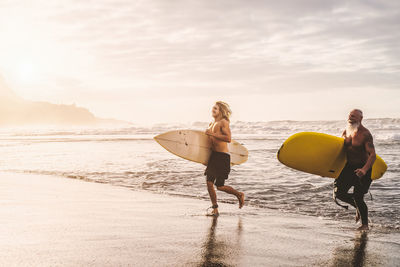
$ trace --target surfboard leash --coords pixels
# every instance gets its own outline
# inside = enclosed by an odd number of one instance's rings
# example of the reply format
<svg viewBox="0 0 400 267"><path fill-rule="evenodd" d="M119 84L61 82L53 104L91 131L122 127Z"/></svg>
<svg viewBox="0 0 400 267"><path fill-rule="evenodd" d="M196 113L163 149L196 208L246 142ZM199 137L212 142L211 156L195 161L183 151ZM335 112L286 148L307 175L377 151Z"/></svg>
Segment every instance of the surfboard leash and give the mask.
<svg viewBox="0 0 400 267"><path fill-rule="evenodd" d="M334 202L339 206L347 210L348 210L349 206L348 205L344 205L340 204L337 200L336 194L337 188L337 187L334 183L333 196Z"/></svg>

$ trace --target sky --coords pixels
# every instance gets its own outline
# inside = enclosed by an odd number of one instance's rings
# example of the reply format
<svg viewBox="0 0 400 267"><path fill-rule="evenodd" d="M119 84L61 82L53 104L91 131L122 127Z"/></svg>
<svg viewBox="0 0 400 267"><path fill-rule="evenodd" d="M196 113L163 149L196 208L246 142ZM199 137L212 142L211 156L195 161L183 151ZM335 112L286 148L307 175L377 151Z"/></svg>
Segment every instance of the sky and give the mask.
<svg viewBox="0 0 400 267"><path fill-rule="evenodd" d="M125 0L108 0L82 1L76 0L36 1L2 0L0 4L0 73L15 92L26 99L84 106L100 117L121 119L140 124L166 122L210 121L210 109L216 100L229 102L233 111L232 121L247 121L345 119L350 109L361 108L365 117L400 117L400 5L399 1L365 0L361 1L321 0L278 1L274 0L252 1L147 0L143 1Z"/></svg>

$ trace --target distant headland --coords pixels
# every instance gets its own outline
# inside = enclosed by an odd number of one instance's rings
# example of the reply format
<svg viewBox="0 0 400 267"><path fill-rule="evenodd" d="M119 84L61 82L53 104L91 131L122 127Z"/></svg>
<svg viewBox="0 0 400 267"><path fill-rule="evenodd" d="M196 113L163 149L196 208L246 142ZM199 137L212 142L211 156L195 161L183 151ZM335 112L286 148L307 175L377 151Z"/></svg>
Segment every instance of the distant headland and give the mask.
<svg viewBox="0 0 400 267"><path fill-rule="evenodd" d="M65 126L69 125L74 126L94 126L117 125L123 125L128 126L132 123L113 119L103 119L97 117L86 108L76 106L75 104L70 105L60 104L54 104L47 102L26 100L16 94L7 85L2 77L0 75L0 126L25 126L46 125Z"/></svg>

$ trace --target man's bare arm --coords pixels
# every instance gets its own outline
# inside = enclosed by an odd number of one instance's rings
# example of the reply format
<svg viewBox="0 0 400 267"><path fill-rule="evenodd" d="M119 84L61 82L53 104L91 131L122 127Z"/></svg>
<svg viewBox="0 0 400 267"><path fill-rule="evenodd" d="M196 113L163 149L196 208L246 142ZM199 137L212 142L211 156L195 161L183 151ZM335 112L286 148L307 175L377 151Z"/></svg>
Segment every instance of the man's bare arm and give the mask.
<svg viewBox="0 0 400 267"><path fill-rule="evenodd" d="M207 133L210 135L222 141L230 143L231 141L231 133L229 125L229 121L228 123L226 120L222 121L221 130L221 132L223 134L213 133Z"/></svg>
<svg viewBox="0 0 400 267"><path fill-rule="evenodd" d="M371 134L367 132L365 135L367 139L367 140L365 143L365 149L369 156L367 161L363 168L366 171L368 171L372 166L376 159L376 155L375 148L373 143L373 139Z"/></svg>
<svg viewBox="0 0 400 267"><path fill-rule="evenodd" d="M372 136L369 132L365 132L367 133L364 133L364 138L366 138L365 145L366 152L368 153L368 157L367 161L363 167L355 170L355 173L360 177L364 176L368 171L368 170L372 168L372 166L376 159L376 154Z"/></svg>

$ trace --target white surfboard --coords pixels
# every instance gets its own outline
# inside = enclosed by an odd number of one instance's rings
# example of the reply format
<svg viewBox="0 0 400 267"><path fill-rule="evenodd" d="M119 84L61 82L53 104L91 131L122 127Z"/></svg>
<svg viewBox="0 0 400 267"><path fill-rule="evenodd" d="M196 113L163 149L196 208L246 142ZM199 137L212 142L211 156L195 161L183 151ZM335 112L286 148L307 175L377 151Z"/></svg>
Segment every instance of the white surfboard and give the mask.
<svg viewBox="0 0 400 267"><path fill-rule="evenodd" d="M195 130L174 130L176 131L171 131L155 136L154 139L163 147L170 152L182 158L207 165L211 152L211 143L209 137L204 132ZM231 165L237 165L246 162L248 158L248 150L243 145L233 140L228 145L229 152L231 156Z"/></svg>

